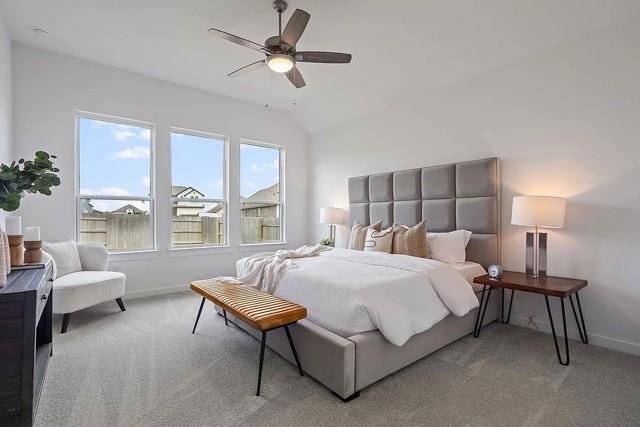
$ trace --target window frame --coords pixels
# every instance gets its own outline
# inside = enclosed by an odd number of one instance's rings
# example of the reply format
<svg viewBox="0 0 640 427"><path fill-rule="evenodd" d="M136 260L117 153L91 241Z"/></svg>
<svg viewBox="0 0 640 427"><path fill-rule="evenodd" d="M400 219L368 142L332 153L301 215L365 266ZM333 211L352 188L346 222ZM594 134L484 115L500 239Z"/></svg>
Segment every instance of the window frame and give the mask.
<svg viewBox="0 0 640 427"><path fill-rule="evenodd" d="M190 136L219 140L223 142L223 199L206 198L198 199L204 203L223 203L224 235L224 242L219 244L196 244L175 246L173 242L174 225L173 222L173 213L169 214L170 228L170 233L168 247L170 251L174 251L200 249L207 249L224 248L229 247L229 213L228 209L229 183L229 137L225 135L195 130L174 126L169 127L169 158L170 182L169 191L170 205L172 210L173 204L179 200L186 200L187 198L172 197L171 190L173 186L173 175L172 134L177 133Z"/></svg>
<svg viewBox="0 0 640 427"><path fill-rule="evenodd" d="M280 216L280 239L276 241L270 241L246 243L242 242L242 223L241 219L239 221L239 246L244 247L278 245L282 245L286 244L285 221L286 202L285 193L285 146L244 138L240 138L238 149L238 200L239 206L238 217L241 218L242 202L242 197L241 193L242 185L242 145L248 145L279 150L279 187L280 199L278 204ZM266 203L273 204L273 202L256 200L255 203Z"/></svg>
<svg viewBox="0 0 640 427"><path fill-rule="evenodd" d="M107 248L110 254L123 254L153 252L157 251L156 210L156 205L155 201L156 197L155 179L156 165L156 127L155 123L133 119L79 110L74 110L75 169L75 214L76 241L80 242L80 228L81 212L80 203L82 199L143 201L149 203L149 215L152 247L139 249L111 251ZM83 118L111 123L144 128L150 130L150 136L149 147L150 151L149 168L149 177L150 181L149 190L149 196L113 196L107 195L85 194L80 193L81 166L80 163L80 120Z"/></svg>

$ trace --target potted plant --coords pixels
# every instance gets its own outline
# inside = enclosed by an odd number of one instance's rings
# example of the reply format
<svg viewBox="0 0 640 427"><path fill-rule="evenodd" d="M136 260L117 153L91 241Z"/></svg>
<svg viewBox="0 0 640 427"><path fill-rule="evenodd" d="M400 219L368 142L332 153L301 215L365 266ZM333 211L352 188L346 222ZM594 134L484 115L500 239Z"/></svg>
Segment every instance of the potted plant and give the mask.
<svg viewBox="0 0 640 427"><path fill-rule="evenodd" d="M12 161L10 165L0 164L0 209L9 212L14 211L19 208L22 199L25 193L39 193L45 195L52 195L51 187L60 185L60 179L57 174L60 170L55 167L53 161L56 157L49 154L43 151L36 151L34 160L27 160L21 159L17 161Z"/></svg>
<svg viewBox="0 0 640 427"><path fill-rule="evenodd" d="M59 186L61 182L58 175L59 169L55 167L53 159L57 158L43 151L37 151L33 160L20 159L9 164L0 164L0 209L10 213L18 209L25 193L37 193L45 195L52 195L51 187ZM6 276L11 268L9 242L6 233L0 228L0 270L0 288L6 284ZM20 246L22 246L22 236L20 236Z"/></svg>

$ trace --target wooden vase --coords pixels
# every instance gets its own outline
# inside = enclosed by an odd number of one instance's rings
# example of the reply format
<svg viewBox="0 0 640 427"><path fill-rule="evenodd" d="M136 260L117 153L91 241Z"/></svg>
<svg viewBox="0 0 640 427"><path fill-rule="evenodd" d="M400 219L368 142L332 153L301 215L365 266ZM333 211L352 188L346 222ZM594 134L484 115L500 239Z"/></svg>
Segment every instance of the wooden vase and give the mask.
<svg viewBox="0 0 640 427"><path fill-rule="evenodd" d="M23 235L9 235L8 238L9 242L10 252L11 266L18 266L24 264L24 258Z"/></svg>
<svg viewBox="0 0 640 427"><path fill-rule="evenodd" d="M42 241L25 241L24 244L25 249L24 256L24 262L28 264L41 263L43 259Z"/></svg>

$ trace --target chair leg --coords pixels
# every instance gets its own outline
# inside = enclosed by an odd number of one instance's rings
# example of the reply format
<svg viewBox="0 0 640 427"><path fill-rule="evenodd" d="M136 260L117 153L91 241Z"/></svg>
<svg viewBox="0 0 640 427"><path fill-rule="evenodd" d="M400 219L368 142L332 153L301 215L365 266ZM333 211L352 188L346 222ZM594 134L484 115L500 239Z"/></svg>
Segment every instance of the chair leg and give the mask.
<svg viewBox="0 0 640 427"><path fill-rule="evenodd" d="M121 298L116 298L115 300L117 303L121 311L126 311L126 309Z"/></svg>
<svg viewBox="0 0 640 427"><path fill-rule="evenodd" d="M61 334L65 333L67 330L71 315L71 313L65 313L63 316L62 324L61 329Z"/></svg>

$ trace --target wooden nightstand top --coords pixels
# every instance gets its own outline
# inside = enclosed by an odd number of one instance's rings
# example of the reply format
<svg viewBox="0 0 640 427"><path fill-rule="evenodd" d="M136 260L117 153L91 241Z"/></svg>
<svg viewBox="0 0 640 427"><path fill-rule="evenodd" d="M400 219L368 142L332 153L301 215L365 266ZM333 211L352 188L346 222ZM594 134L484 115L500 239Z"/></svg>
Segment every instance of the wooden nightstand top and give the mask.
<svg viewBox="0 0 640 427"><path fill-rule="evenodd" d="M587 286L588 282L585 280L549 276L536 278L527 277L525 273L508 271L504 271L502 276L498 279L489 278L488 274L474 278L474 283L500 288L504 288L565 298L566 297Z"/></svg>

